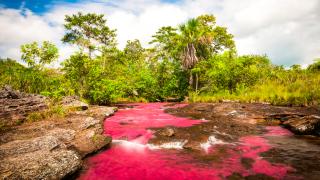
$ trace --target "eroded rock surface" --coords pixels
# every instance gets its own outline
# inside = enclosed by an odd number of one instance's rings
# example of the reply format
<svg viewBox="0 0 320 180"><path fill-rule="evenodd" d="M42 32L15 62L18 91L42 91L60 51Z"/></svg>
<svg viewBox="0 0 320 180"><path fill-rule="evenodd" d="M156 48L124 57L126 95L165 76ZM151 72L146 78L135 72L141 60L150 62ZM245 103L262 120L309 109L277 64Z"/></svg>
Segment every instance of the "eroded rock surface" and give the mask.
<svg viewBox="0 0 320 180"><path fill-rule="evenodd" d="M82 165L82 159L89 154L96 152L105 147L111 142L111 137L103 135L103 122L106 116L112 115L117 109L112 107L93 106L88 109L84 108L84 104L80 104L81 109L87 109L82 111L76 111L72 112L63 118L46 120L14 126L8 129L0 130L0 179L60 179L77 171ZM30 95L13 94L17 92L7 90L0 93L0 97L5 97L5 99L0 99L6 104L15 103L16 109L20 109L31 104L37 104L39 101L35 98L28 98L36 96ZM17 102L23 97L27 97L22 104ZM8 117L0 113L0 118L4 118ZM46 98L39 98L44 100Z"/></svg>
<svg viewBox="0 0 320 180"><path fill-rule="evenodd" d="M0 125L1 127L6 126L11 126L16 124L26 119L27 115L32 112L43 110L47 108L47 104L46 99L44 96L33 94L28 94L13 90L10 86L6 86L1 90L0 91Z"/></svg>
<svg viewBox="0 0 320 180"><path fill-rule="evenodd" d="M16 156L8 156L1 160L0 169L0 178L3 179L60 179L68 175L73 173L81 168L82 162L81 158L76 151L64 149L59 149L51 151L45 150L41 150L29 153L19 154L14 155Z"/></svg>

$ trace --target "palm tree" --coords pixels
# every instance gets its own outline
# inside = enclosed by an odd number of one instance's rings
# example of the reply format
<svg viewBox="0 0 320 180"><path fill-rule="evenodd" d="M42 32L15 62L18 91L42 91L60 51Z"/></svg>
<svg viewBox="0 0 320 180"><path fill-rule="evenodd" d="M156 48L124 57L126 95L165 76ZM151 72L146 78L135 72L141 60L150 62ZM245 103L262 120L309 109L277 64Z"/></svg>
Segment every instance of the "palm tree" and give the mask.
<svg viewBox="0 0 320 180"><path fill-rule="evenodd" d="M233 36L227 32L227 29L216 25L215 17L212 15L205 15L207 14L189 20L184 24L180 25L177 29L170 27L164 27L160 28L158 32L153 36L154 40L149 43L159 43L158 46L162 52L168 52L167 54L175 59L180 59L183 69L190 73L189 78L189 83L190 87L193 87L193 75L192 71L194 72L197 78L199 72L199 69L193 70L198 62L201 60L206 59L215 54L225 49L230 49L234 48ZM195 86L197 87L197 79Z"/></svg>
<svg viewBox="0 0 320 180"><path fill-rule="evenodd" d="M209 45L208 42L203 39L207 39L207 34L205 30L202 26L198 19L191 19L186 22L186 23L179 26L179 30L180 32L178 36L179 41L180 53L181 51L180 56L183 68L186 70L190 71L189 80L189 84L191 88L193 85L193 75L191 70L192 70L199 61L201 58L201 54L196 50L201 46L205 45ZM196 86L197 88L197 83Z"/></svg>

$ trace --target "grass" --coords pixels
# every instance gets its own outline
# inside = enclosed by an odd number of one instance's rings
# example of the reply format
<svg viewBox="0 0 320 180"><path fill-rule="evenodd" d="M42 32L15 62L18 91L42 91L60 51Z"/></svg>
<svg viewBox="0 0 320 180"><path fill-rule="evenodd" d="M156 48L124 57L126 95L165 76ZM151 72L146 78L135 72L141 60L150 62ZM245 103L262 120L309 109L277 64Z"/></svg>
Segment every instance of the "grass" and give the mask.
<svg viewBox="0 0 320 180"><path fill-rule="evenodd" d="M269 103L273 105L293 106L297 106L320 105L320 74L313 74L312 76L304 75L297 78L292 81L286 81L267 80L250 88L248 88L231 93L228 91L221 91L213 94L207 93L198 94L194 93L190 93L189 98L190 102L220 102L224 100L230 100L235 101L253 103L251 102Z"/></svg>
<svg viewBox="0 0 320 180"><path fill-rule="evenodd" d="M37 112L30 113L27 117L26 120L28 122L35 122L48 119L51 118L62 118L64 117L72 111L72 110L67 109L63 107L60 105L56 105L54 106L48 106L50 107L46 110Z"/></svg>
<svg viewBox="0 0 320 180"><path fill-rule="evenodd" d="M139 102L141 103L145 103L149 102L148 100L142 97L132 97L130 98L117 98L115 102L120 103L135 103Z"/></svg>

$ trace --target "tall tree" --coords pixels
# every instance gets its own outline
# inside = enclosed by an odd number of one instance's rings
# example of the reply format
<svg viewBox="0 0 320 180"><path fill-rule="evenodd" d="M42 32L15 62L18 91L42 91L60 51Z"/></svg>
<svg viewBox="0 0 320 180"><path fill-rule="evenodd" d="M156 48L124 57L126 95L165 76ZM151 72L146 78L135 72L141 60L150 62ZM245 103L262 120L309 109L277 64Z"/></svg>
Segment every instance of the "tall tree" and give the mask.
<svg viewBox="0 0 320 180"><path fill-rule="evenodd" d="M70 58L66 60L62 63L65 77L71 81L72 83L73 88L75 89L75 93L81 97L83 97L87 89L88 83L88 75L90 71L92 62L94 61L90 61L89 57L85 54L81 53L77 53L75 54L70 56Z"/></svg>
<svg viewBox="0 0 320 180"><path fill-rule="evenodd" d="M28 44L21 45L21 54L22 52L21 58L24 62L28 64L29 67L38 68L43 68L44 64L49 64L54 61L58 59L59 55L58 54L58 48L53 44L48 41L43 41L42 45L40 47L37 42L35 42Z"/></svg>
<svg viewBox="0 0 320 180"><path fill-rule="evenodd" d="M181 25L176 29L169 27L164 27L159 30L155 36L154 34L154 40L150 43L155 43L162 44L160 49L167 51L171 51L174 58L180 60L183 68L184 69L189 72L189 82L191 88L193 85L193 76L192 72L198 73L199 71L191 71L200 60L208 59L211 56L220 52L226 49L232 49L235 47L233 39L233 35L228 33L226 28L222 27L216 25L216 18L212 15L202 15L198 17L188 20L186 23Z"/></svg>
<svg viewBox="0 0 320 180"><path fill-rule="evenodd" d="M127 59L128 60L137 62L141 62L141 61L145 60L145 58L144 54L145 50L141 45L141 44L139 40L135 39L136 40L128 40L125 48L124 49L124 53Z"/></svg>
<svg viewBox="0 0 320 180"><path fill-rule="evenodd" d="M116 36L116 30L110 29L106 24L106 19L104 19L104 15L102 14L99 15L94 13L90 13L84 14L79 12L70 16L68 15L65 16L65 22L64 26L67 32L62 39L63 42L77 45L82 49L86 49L90 58L92 57L92 52L103 47L111 47L115 46L116 42L115 38Z"/></svg>
<svg viewBox="0 0 320 180"><path fill-rule="evenodd" d="M164 26L166 27L161 27L156 33L156 34L152 36L153 38L153 40L148 44L153 44L155 45L154 49L155 48L158 53L157 52L157 56L166 57L175 56L176 49L177 35L177 29L170 26Z"/></svg>

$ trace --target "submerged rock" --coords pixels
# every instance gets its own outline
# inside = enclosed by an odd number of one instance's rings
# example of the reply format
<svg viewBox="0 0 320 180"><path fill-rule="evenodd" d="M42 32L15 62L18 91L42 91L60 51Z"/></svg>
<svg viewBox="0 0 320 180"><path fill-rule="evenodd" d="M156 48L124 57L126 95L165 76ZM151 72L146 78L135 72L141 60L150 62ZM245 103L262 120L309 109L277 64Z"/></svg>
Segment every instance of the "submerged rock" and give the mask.
<svg viewBox="0 0 320 180"><path fill-rule="evenodd" d="M175 132L173 128L165 128L165 129L160 131L159 134L161 134L161 135L170 137L174 136Z"/></svg>

